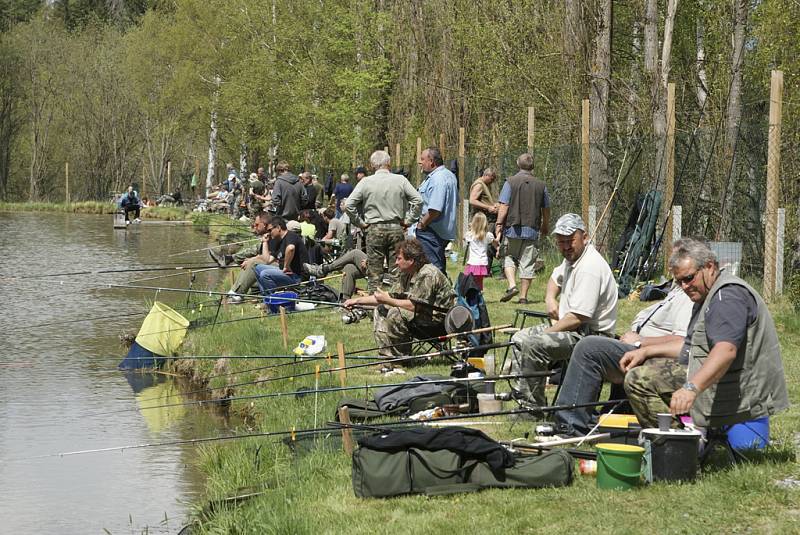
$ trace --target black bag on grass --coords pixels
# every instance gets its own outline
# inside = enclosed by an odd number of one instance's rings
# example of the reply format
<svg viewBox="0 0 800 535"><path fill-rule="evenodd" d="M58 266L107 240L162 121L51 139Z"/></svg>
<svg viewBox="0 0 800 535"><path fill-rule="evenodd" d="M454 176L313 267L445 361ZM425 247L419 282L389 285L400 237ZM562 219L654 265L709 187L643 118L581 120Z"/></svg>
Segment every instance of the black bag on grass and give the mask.
<svg viewBox="0 0 800 535"><path fill-rule="evenodd" d="M401 435L405 433L418 433L409 438L408 444L419 444L420 430L399 431L386 435L372 435L359 439L359 449L354 452L352 462L352 483L356 497L389 497L407 494L420 494L437 495L477 491L484 488L533 488L567 486L572 483L574 462L571 456L563 450L555 450L539 456L513 454L478 431L462 428L424 430L426 434L448 432L450 436L431 440L431 448L418 446L398 447L405 442ZM396 439L385 447L380 444L383 437ZM450 442L454 443L454 449L434 447ZM472 447L477 442L478 448Z"/></svg>
<svg viewBox="0 0 800 535"><path fill-rule="evenodd" d="M377 389L373 400L345 398L340 401L337 407L336 417L338 418L338 409L344 406L349 408L351 420L363 420L387 416L414 414L418 412L446 405L454 405L469 404L468 413L478 412L477 394L484 392L485 384L481 383L470 384L463 381L446 382L448 377L437 375L428 376L417 376L401 385ZM440 383L430 384L425 381L444 381Z"/></svg>

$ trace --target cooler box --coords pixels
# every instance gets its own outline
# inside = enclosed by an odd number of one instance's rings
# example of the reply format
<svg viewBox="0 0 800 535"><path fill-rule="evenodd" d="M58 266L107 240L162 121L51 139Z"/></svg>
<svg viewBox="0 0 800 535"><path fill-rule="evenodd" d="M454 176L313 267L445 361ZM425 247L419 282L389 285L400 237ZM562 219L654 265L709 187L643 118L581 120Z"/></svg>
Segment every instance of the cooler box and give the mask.
<svg viewBox="0 0 800 535"><path fill-rule="evenodd" d="M598 434L608 433L612 433L612 437L603 442L612 443L625 444L638 446L638 437L641 427L635 415L627 414L602 414L599 418ZM614 437L614 433L619 434ZM626 433L621 433L625 431L629 431Z"/></svg>

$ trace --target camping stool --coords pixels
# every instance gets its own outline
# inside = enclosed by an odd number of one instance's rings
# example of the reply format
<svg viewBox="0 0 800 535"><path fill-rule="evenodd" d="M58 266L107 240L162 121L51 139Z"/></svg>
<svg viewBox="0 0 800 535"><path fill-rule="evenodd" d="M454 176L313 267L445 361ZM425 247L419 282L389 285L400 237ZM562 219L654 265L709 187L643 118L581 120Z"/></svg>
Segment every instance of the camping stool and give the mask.
<svg viewBox="0 0 800 535"><path fill-rule="evenodd" d="M553 325L551 319L547 313L543 312L524 309L516 309L513 327L518 330L513 333L508 333L509 343L514 333L525 328L525 324L528 318L538 319L543 324ZM503 360L501 366L501 370L504 368L511 346L507 346L505 350ZM557 399L560 392L563 381L560 381L554 394L553 399L553 403ZM562 369L566 369L569 360L558 363L562 366Z"/></svg>
<svg viewBox="0 0 800 535"><path fill-rule="evenodd" d="M726 454L731 464L737 464L740 462L749 462L749 458L740 451L732 447L729 441L727 431L721 428L707 428L706 435L706 444L700 456L699 460L701 468L704 468L709 461L710 454L718 447L722 447Z"/></svg>
<svg viewBox="0 0 800 535"><path fill-rule="evenodd" d="M438 340L436 339L428 340L428 338L442 336L447 334L443 325L441 327L431 328L424 330L412 324L410 327L410 335L412 339L408 342L411 346L410 355L420 355L435 352L447 351L451 349L451 339ZM460 360L455 356L448 356L449 360L455 361Z"/></svg>

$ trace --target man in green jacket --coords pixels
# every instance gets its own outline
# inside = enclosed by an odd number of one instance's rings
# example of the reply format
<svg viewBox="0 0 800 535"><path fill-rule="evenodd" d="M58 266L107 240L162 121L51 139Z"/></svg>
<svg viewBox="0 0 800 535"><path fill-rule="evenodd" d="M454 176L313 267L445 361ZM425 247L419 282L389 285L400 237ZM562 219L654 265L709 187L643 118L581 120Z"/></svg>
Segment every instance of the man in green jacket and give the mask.
<svg viewBox="0 0 800 535"><path fill-rule="evenodd" d="M643 347L626 353L620 361L620 368L626 372L625 388L638 419L644 427L657 427L656 413L669 412L675 415L690 413L695 424L702 427L718 427L765 417L784 409L789 405L778 337L773 321L761 296L744 281L719 268L716 256L704 241L686 238L675 243L669 264L674 279L695 304L686 339L655 346Z"/></svg>

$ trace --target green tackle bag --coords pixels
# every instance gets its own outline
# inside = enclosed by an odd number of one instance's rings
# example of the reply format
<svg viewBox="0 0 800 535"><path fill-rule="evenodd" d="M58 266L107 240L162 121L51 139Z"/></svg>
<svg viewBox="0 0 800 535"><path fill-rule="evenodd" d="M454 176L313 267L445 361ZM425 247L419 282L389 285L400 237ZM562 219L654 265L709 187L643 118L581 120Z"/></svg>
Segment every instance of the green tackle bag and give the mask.
<svg viewBox="0 0 800 535"><path fill-rule="evenodd" d="M569 486L573 480L574 461L568 453L562 450L553 450L540 456L513 454L513 465L494 471L485 460L466 459L463 455L449 449L429 450L414 447L401 451L382 451L362 446L354 452L352 460L352 482L355 495L362 498L375 497L389 497L410 494L440 495L461 492L472 492L487 488L536 488Z"/></svg>

